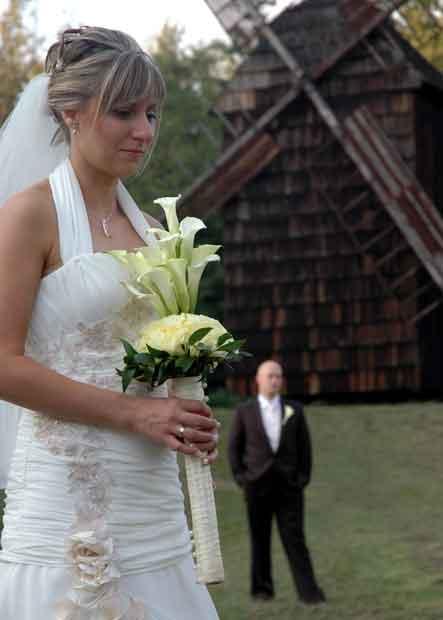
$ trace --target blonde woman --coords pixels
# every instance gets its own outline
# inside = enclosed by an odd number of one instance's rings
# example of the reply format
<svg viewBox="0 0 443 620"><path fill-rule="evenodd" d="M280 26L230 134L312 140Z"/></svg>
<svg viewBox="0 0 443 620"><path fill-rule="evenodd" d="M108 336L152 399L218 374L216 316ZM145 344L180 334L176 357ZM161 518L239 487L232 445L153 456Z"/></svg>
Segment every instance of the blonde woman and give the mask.
<svg viewBox="0 0 443 620"><path fill-rule="evenodd" d="M197 401L147 397L136 390L122 395L115 369L122 359L120 337L131 337L154 312L148 305L142 313L136 311L121 284L126 269L104 252L114 249L129 249L156 242L148 222L119 180L135 174L146 162L155 144L166 86L156 65L131 37L118 31L87 27L65 31L48 51L45 74L34 79L24 91L0 136L0 368L0 395L1 465L8 471L6 505L0 557L0 606L2 620L216 620L218 616L205 588L196 582L175 453L209 454L209 462L216 458L217 424L208 408Z"/></svg>

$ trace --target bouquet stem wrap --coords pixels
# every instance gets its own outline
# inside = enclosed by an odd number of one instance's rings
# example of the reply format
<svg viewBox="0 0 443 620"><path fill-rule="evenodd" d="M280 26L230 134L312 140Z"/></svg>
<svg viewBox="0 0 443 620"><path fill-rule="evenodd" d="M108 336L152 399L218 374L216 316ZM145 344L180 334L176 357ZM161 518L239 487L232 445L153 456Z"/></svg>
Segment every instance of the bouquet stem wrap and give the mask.
<svg viewBox="0 0 443 620"><path fill-rule="evenodd" d="M212 476L210 465L203 465L201 458L185 455L184 460L190 504L193 535L194 539L197 579L199 583L211 584L223 582L224 578L224 571L220 545ZM185 399L204 400L204 391L199 377L185 377L169 380L169 395Z"/></svg>

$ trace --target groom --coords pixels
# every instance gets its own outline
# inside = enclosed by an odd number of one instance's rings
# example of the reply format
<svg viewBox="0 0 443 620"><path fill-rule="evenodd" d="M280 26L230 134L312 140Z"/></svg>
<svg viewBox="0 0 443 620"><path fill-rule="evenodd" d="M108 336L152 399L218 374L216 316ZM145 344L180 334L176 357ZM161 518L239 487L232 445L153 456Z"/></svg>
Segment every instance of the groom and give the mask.
<svg viewBox="0 0 443 620"><path fill-rule="evenodd" d="M259 365L256 376L258 397L240 406L235 413L229 439L229 459L234 478L244 491L248 515L252 552L251 579L251 593L253 597L266 600L275 596L271 570L271 531L272 519L275 514L280 535L289 563L300 600L307 604L317 604L325 601L325 595L316 582L304 535L304 489L309 482L311 471L311 446L308 428L303 413L301 403L287 401L280 396L283 382L282 367L271 359Z"/></svg>

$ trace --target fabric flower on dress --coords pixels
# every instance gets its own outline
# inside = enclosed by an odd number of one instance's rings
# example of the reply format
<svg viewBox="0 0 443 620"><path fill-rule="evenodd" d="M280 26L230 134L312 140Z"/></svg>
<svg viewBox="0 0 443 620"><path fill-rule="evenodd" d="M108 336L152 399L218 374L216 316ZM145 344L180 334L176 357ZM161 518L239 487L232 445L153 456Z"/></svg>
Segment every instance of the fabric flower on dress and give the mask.
<svg viewBox="0 0 443 620"><path fill-rule="evenodd" d="M99 520L95 522L86 524L92 529L75 531L69 538L68 542L67 557L70 561L73 569L75 582L74 587L79 588L93 589L113 581L120 577L120 572L116 566L114 554L114 546L112 538L108 534L105 523Z"/></svg>

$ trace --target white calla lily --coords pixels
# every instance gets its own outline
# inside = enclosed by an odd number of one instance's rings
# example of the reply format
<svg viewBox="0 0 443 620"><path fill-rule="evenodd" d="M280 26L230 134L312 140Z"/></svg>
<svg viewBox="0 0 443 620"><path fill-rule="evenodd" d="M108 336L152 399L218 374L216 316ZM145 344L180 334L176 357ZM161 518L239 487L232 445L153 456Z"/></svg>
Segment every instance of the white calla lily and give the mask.
<svg viewBox="0 0 443 620"><path fill-rule="evenodd" d="M180 237L179 233L174 235L170 235L158 241L159 247L162 253L163 259L165 261L177 258L177 248L180 243Z"/></svg>
<svg viewBox="0 0 443 620"><path fill-rule="evenodd" d="M182 241L180 249L180 257L185 259L190 264L191 259L195 236L198 231L206 228L206 226L202 220L194 217L185 217L180 223L179 227L182 238Z"/></svg>
<svg viewBox="0 0 443 620"><path fill-rule="evenodd" d="M160 316L171 314L186 313L195 311L201 277L207 265L211 262L221 261L217 253L221 246L209 244L194 247L195 237L199 231L207 227L201 219L193 217L186 217L179 223L175 207L181 195L174 197L157 198L154 203L160 205L165 213L167 222L167 229L153 227L148 230L155 240L155 244L140 248L135 251L114 251L109 253L128 267L130 274L130 281L124 285L133 295L140 299L148 297Z"/></svg>
<svg viewBox="0 0 443 620"><path fill-rule="evenodd" d="M196 266L208 259L211 256L215 256L215 259L211 259L211 262L219 261L220 257L215 253L220 249L221 245L206 244L193 248L192 253L190 264Z"/></svg>
<svg viewBox="0 0 443 620"><path fill-rule="evenodd" d="M169 312L161 296L157 293L153 292L151 288L147 288L140 283L122 282L123 286L127 289L129 293L139 300L144 299L145 301L148 300L151 304L159 317L163 317L169 315Z"/></svg>
<svg viewBox="0 0 443 620"><path fill-rule="evenodd" d="M158 245L153 247L151 246L146 246L139 249L140 254L142 254L144 258L147 262L150 267L153 267L161 265L164 263L164 258L160 247Z"/></svg>
<svg viewBox="0 0 443 620"><path fill-rule="evenodd" d="M169 232L169 231L162 228L151 228L150 231L154 233L157 239L158 240L159 240L170 237L172 233ZM174 234L178 235L178 232Z"/></svg>
<svg viewBox="0 0 443 620"><path fill-rule="evenodd" d="M161 318L169 315L168 310L163 300L160 295L154 293L146 294L146 300L147 298L155 310L159 318Z"/></svg>
<svg viewBox="0 0 443 620"><path fill-rule="evenodd" d="M169 258L177 258L177 247L179 244L181 237L179 233L172 234L168 231L161 229L150 229L154 230L157 237L157 245L161 250L163 254L163 259L166 260Z"/></svg>
<svg viewBox="0 0 443 620"><path fill-rule="evenodd" d="M211 254L204 260L194 265L190 265L187 270L188 276L188 287L190 299L190 312L194 312L197 304L199 287L200 281L203 273L207 265L211 262L216 262L220 261L220 256L213 254Z"/></svg>
<svg viewBox="0 0 443 620"><path fill-rule="evenodd" d="M162 267L158 267L147 273L140 279L141 284L149 291L160 296L169 314L179 314L179 309L177 303L174 284L171 276L168 270Z"/></svg>
<svg viewBox="0 0 443 620"><path fill-rule="evenodd" d="M136 278L144 274L152 269L150 262L148 262L143 254L139 251L135 252L129 252L127 258L127 264L131 272L131 275Z"/></svg>
<svg viewBox="0 0 443 620"><path fill-rule="evenodd" d="M124 281L122 281L122 285L135 297L138 299L142 299L147 297L149 293L147 293L136 285L130 282Z"/></svg>
<svg viewBox="0 0 443 620"><path fill-rule="evenodd" d="M179 195L175 197L164 197L154 200L154 204L160 205L163 210L165 214L167 223L167 227L170 233L175 234L179 232L179 224L176 211L176 204L182 195Z"/></svg>
<svg viewBox="0 0 443 620"><path fill-rule="evenodd" d="M181 313L185 313L189 312L190 306L190 297L187 284L187 262L182 258L174 259L168 260L165 266L170 272L174 284L176 295L178 305Z"/></svg>

